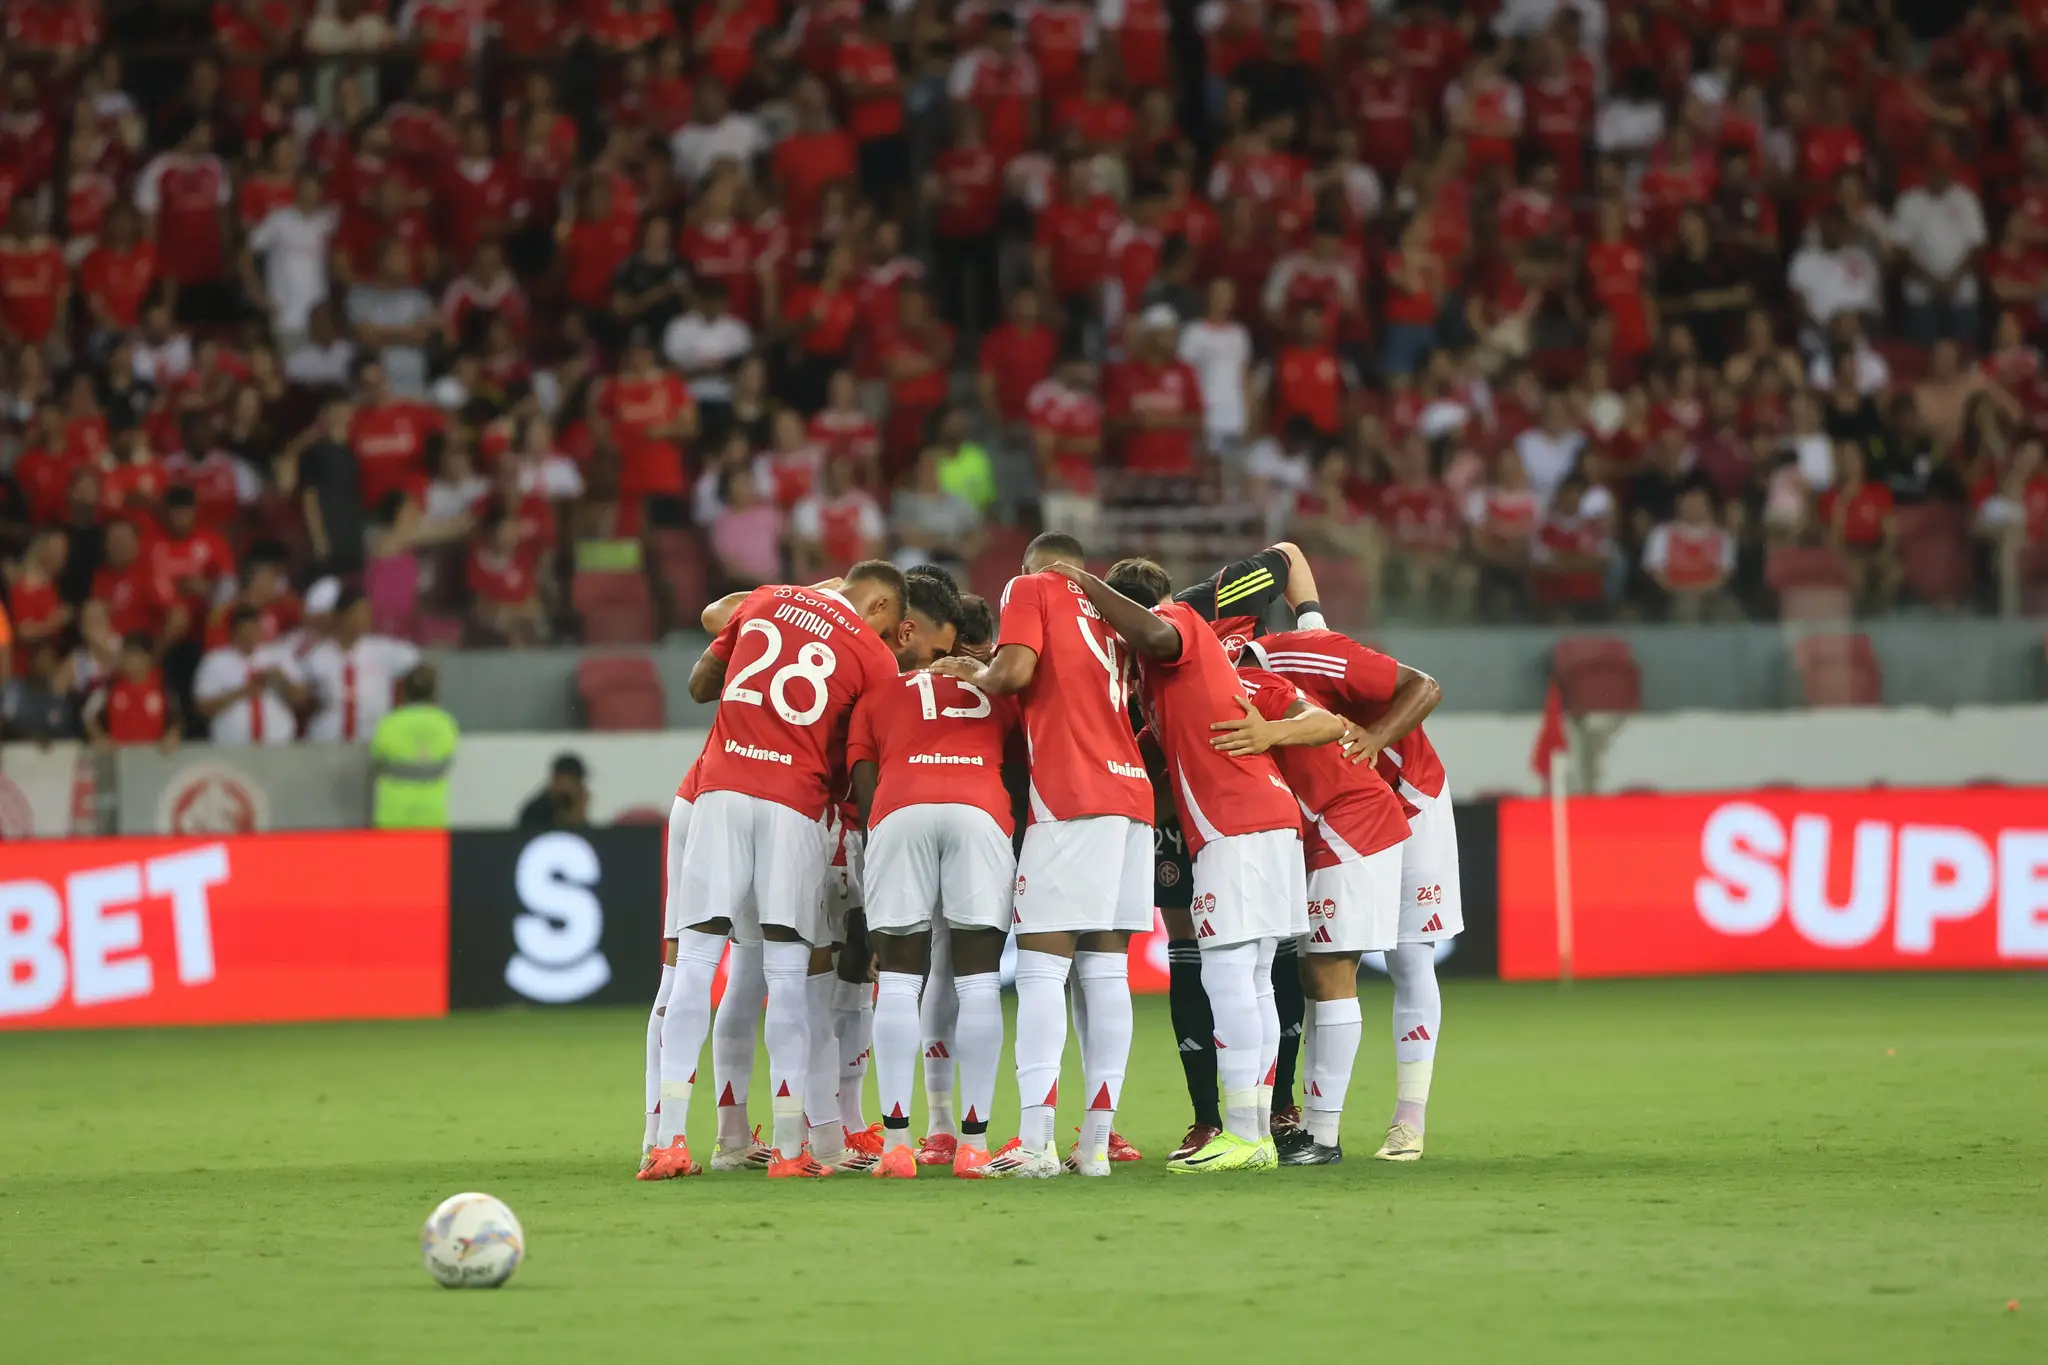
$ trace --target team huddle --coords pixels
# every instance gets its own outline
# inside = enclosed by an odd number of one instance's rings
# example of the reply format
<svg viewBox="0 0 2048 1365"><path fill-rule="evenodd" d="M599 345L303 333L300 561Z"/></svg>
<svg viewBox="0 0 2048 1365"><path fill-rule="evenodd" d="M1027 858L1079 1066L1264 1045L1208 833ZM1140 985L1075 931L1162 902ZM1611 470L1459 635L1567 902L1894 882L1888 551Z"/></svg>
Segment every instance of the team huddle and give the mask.
<svg viewBox="0 0 2048 1365"><path fill-rule="evenodd" d="M1462 929L1455 834L1442 766L1420 726L1441 695L1433 680L1322 626L1312 574L1295 546L1277 545L1177 594L1160 565L1130 558L1095 578L1074 538L1050 533L1033 541L997 612L936 569L863 562L826 585L763 587L706 609L715 638L691 672L692 697L719 703L707 746L679 788L669 821L665 961L648 1031L643 1181L698 1174L684 1130L707 1034L719 1107L713 1171L761 1167L774 1179L858 1171L899 1179L942 1164L964 1179L1101 1175L1140 1156L1113 1127L1133 1038L1128 942L1162 916L1168 929L1172 1016L1194 1119L1168 1171L1214 1173L1341 1161L1338 1127L1363 1027L1355 980L1362 954L1383 951L1393 985L1397 1106L1378 1158L1417 1160L1441 1013L1435 946ZM997 1148L988 1139L1004 1035L999 968L1015 933L1017 1133ZM1062 1157L1054 1126L1071 991L1086 1107L1078 1139ZM758 1030L765 1035L772 1129L765 1141L748 1119ZM913 1140L909 1123L921 1063L928 1131ZM870 1126L862 1102L871 1057L881 1117ZM1264 635L1261 623L1284 600L1296 628Z"/></svg>

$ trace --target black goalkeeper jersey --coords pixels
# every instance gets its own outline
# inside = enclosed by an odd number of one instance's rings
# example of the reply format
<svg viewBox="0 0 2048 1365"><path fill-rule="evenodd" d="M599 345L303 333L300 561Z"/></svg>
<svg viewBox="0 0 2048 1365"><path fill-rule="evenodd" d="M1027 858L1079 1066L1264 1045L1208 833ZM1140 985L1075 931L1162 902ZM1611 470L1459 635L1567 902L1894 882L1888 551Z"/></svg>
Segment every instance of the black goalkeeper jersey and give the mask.
<svg viewBox="0 0 2048 1365"><path fill-rule="evenodd" d="M1271 547L1222 569L1216 574L1175 594L1175 600L1191 606L1202 616L1216 625L1216 633L1233 659L1240 645L1267 632L1267 615L1283 601L1290 568L1286 555Z"/></svg>

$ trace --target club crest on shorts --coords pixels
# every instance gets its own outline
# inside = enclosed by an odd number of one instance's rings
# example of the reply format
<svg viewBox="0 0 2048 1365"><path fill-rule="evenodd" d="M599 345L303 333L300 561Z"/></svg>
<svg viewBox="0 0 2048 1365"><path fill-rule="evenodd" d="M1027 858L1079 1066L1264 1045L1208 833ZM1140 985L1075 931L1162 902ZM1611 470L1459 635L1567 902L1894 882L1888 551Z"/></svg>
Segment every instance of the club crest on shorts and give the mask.
<svg viewBox="0 0 2048 1365"><path fill-rule="evenodd" d="M1172 886L1177 885L1181 878L1181 872L1177 863L1166 862L1159 867L1157 877L1158 884L1162 886Z"/></svg>

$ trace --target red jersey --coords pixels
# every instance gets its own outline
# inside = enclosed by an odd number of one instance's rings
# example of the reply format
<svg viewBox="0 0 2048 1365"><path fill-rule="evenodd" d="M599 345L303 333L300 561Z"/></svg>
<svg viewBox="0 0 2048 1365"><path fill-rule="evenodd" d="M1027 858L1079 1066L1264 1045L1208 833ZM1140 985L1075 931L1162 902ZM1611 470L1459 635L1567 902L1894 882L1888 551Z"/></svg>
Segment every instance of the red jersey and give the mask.
<svg viewBox="0 0 2048 1365"><path fill-rule="evenodd" d="M1303 817L1304 850L1309 871L1358 860L1404 841L1410 833L1406 812L1390 787L1372 770L1345 757L1339 745L1281 746L1269 751L1297 801ZM1240 668L1239 676L1255 707L1269 720L1283 720L1294 701L1306 699L1293 681L1272 671Z"/></svg>
<svg viewBox="0 0 2048 1365"><path fill-rule="evenodd" d="M1325 436L1334 436L1338 430L1347 385L1334 352L1328 345L1284 347L1274 361L1272 377L1272 425L1283 430L1292 417L1303 417Z"/></svg>
<svg viewBox="0 0 2048 1365"><path fill-rule="evenodd" d="M1893 511L1894 499L1891 489L1886 485L1866 482L1845 499L1840 488L1831 488L1821 495L1817 508L1817 518L1820 524L1831 529L1835 527L1838 513L1841 519L1841 532L1844 543L1855 548L1871 548L1883 544L1886 521Z"/></svg>
<svg viewBox="0 0 2048 1365"><path fill-rule="evenodd" d="M974 105L981 113L986 143L1003 164L1025 151L1029 140L1031 107L1039 100L1040 88L1037 68L1029 56L1020 52L1005 60L989 48L974 48L955 60L947 85L953 101Z"/></svg>
<svg viewBox="0 0 2048 1365"><path fill-rule="evenodd" d="M69 281L62 251L53 239L41 237L24 240L0 240L0 319L23 342L39 345L48 337L57 320L57 300Z"/></svg>
<svg viewBox="0 0 2048 1365"><path fill-rule="evenodd" d="M649 429L669 427L695 406L686 383L674 373L658 370L639 378L617 376L605 384L600 406L612 425L614 441L620 451L620 490L629 494L680 494L685 487L681 453L670 441L648 437Z"/></svg>
<svg viewBox="0 0 2048 1365"><path fill-rule="evenodd" d="M231 183L225 167L216 157L206 156L190 160L159 158L144 169L135 196L139 208L155 217L157 244L164 276L184 284L220 279L226 272L226 247L220 210L231 201Z"/></svg>
<svg viewBox="0 0 2048 1365"><path fill-rule="evenodd" d="M1053 572L1014 577L1003 592L998 646L1018 645L1032 650L1039 657L1033 679L1019 696L1030 761L1029 798L1033 823L1112 815L1151 825L1154 809L1150 783L1126 711L1126 660L1122 641L1103 621L1077 585Z"/></svg>
<svg viewBox="0 0 2048 1365"><path fill-rule="evenodd" d="M1302 820L1299 806L1271 754L1232 757L1213 749L1211 723L1243 715L1236 699L1245 689L1209 624L1191 605L1173 600L1154 608L1156 614L1177 628L1182 646L1171 660L1141 659L1141 685L1146 717L1164 755L1182 831L1194 856L1211 840L1279 829L1298 830Z"/></svg>
<svg viewBox="0 0 2048 1365"><path fill-rule="evenodd" d="M176 599L168 583L153 572L146 558L139 558L124 569L103 566L94 573L91 596L107 604L110 626L117 637L139 632L154 636L164 623L165 614Z"/></svg>
<svg viewBox="0 0 2048 1365"><path fill-rule="evenodd" d="M837 51L834 65L843 90L849 81L858 82L865 91L887 86L887 92L845 97L845 119L847 132L859 142L901 133L904 121L900 77L892 47L856 33L844 38Z"/></svg>
<svg viewBox="0 0 2048 1365"><path fill-rule="evenodd" d="M1434 482L1421 486L1388 485L1380 495L1379 518L1395 544L1403 549L1422 550L1454 549L1458 542L1458 515L1450 493L1443 485Z"/></svg>
<svg viewBox="0 0 2048 1365"><path fill-rule="evenodd" d="M1001 774L1004 749L1020 718L1014 697L993 698L969 683L919 670L905 675L898 686L870 689L853 708L846 745L847 764L869 761L878 764L878 782L867 825L871 833L894 810L923 803L977 806L995 819L1007 835L1013 832L1012 803Z"/></svg>
<svg viewBox="0 0 2048 1365"><path fill-rule="evenodd" d="M784 190L783 207L793 227L804 233L814 226L819 204L827 185L854 180L856 174L854 142L845 133L830 129L820 132L797 132L784 139L775 149L770 159L771 174Z"/></svg>
<svg viewBox="0 0 2048 1365"><path fill-rule="evenodd" d="M562 256L566 266L564 290L571 301L585 308L603 309L609 306L612 282L619 268L632 253L636 231L636 221L615 215L603 221L580 219L570 227L562 247Z"/></svg>
<svg viewBox="0 0 2048 1365"><path fill-rule="evenodd" d="M688 225L678 237L676 253L698 278L723 284L728 291L731 310L735 316L752 323L757 322L757 287L755 269L763 251L752 230L736 219L719 222L706 222Z"/></svg>
<svg viewBox="0 0 2048 1365"><path fill-rule="evenodd" d="M1159 366L1134 361L1118 368L1106 402L1111 418L1194 418L1193 422L1171 427L1132 426L1122 437L1122 464L1128 470L1151 473L1184 474L1194 470L1202 404L1199 380L1191 366L1175 359Z"/></svg>
<svg viewBox="0 0 2048 1365"><path fill-rule="evenodd" d="M1170 77L1169 44L1171 25L1169 12L1164 0L1122 0L1113 15L1108 5L1099 7L1102 22L1110 31L1126 87L1134 91L1167 85Z"/></svg>
<svg viewBox="0 0 2048 1365"><path fill-rule="evenodd" d="M54 582L45 579L33 582L23 578L15 581L6 591L9 609L17 639L26 633L53 625L59 613L67 609ZM29 672L35 650L18 646L12 653L14 671L17 676L24 676Z"/></svg>
<svg viewBox="0 0 2048 1365"><path fill-rule="evenodd" d="M838 593L791 586L764 586L751 592L709 647L712 654L729 666L702 764L702 791L736 791L791 807L810 818L821 819L830 803L831 741L852 707L868 690L894 686L898 677L896 662L879 636Z"/></svg>
<svg viewBox="0 0 2048 1365"><path fill-rule="evenodd" d="M1272 634L1261 641L1269 669L1293 681L1313 704L1365 726L1373 726L1385 713L1397 687L1398 662L1337 632L1325 630L1297 630ZM1377 766L1384 781L1411 804L1443 795L1446 774L1435 749L1419 725L1409 735L1381 754Z"/></svg>
<svg viewBox="0 0 2048 1365"><path fill-rule="evenodd" d="M119 675L106 688L103 717L103 724L109 738L116 744L155 743L164 736L167 708L160 676L154 671L139 684Z"/></svg>
<svg viewBox="0 0 2048 1365"><path fill-rule="evenodd" d="M979 237L995 230L1003 196L1001 165L985 145L965 148L950 147L935 155L931 169L939 190L933 225L936 234L946 238Z"/></svg>
<svg viewBox="0 0 2048 1365"><path fill-rule="evenodd" d="M198 587L191 598L197 615L203 615L220 578L234 575L235 565L232 550L218 531L207 525L201 525L183 539L166 535L153 537L143 556L155 575L175 590L183 580L198 580Z"/></svg>
<svg viewBox="0 0 2048 1365"><path fill-rule="evenodd" d="M424 472L425 439L429 431L441 425L439 415L424 405L399 401L358 409L351 426L350 442L357 459L359 484L364 507L375 508L391 491L407 489L416 477Z"/></svg>
<svg viewBox="0 0 2048 1365"><path fill-rule="evenodd" d="M1030 6L1026 11L1022 32L1037 68L1043 102L1050 107L1080 87L1083 65L1095 43L1092 6L1054 1Z"/></svg>
<svg viewBox="0 0 2048 1365"><path fill-rule="evenodd" d="M994 386L998 417L1007 422L1018 422L1026 419L1026 403L1034 388L1048 377L1058 356L1059 338L1051 327L1041 323L1026 330L1006 322L992 329L980 342L980 368Z"/></svg>
<svg viewBox="0 0 2048 1365"><path fill-rule="evenodd" d="M86 297L98 299L116 324L127 329L138 324L141 303L148 293L157 273L157 251L154 244L144 240L122 253L105 247L97 247L85 258L80 270L80 286Z"/></svg>
<svg viewBox="0 0 2048 1365"><path fill-rule="evenodd" d="M1035 435L1050 436L1052 444L1051 459L1059 488L1069 492L1092 493L1096 486L1096 462L1099 454L1103 420L1101 406L1092 395L1070 389L1049 379L1035 386L1025 399L1025 416Z"/></svg>
<svg viewBox="0 0 2048 1365"><path fill-rule="evenodd" d="M1114 201L1100 194L1083 201L1061 199L1051 204L1039 215L1034 234L1035 243L1048 252L1049 286L1056 297L1068 298L1099 285L1108 273L1108 243L1123 219Z"/></svg>

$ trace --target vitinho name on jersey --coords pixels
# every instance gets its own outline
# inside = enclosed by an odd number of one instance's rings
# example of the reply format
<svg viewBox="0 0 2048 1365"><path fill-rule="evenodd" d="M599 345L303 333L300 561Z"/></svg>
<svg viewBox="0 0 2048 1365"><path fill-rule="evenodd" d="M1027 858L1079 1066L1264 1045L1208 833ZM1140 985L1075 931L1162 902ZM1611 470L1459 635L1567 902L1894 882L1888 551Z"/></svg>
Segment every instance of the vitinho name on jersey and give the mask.
<svg viewBox="0 0 2048 1365"><path fill-rule="evenodd" d="M834 626L818 613L785 602L774 614L775 619L789 623L823 638L828 638L833 634Z"/></svg>

